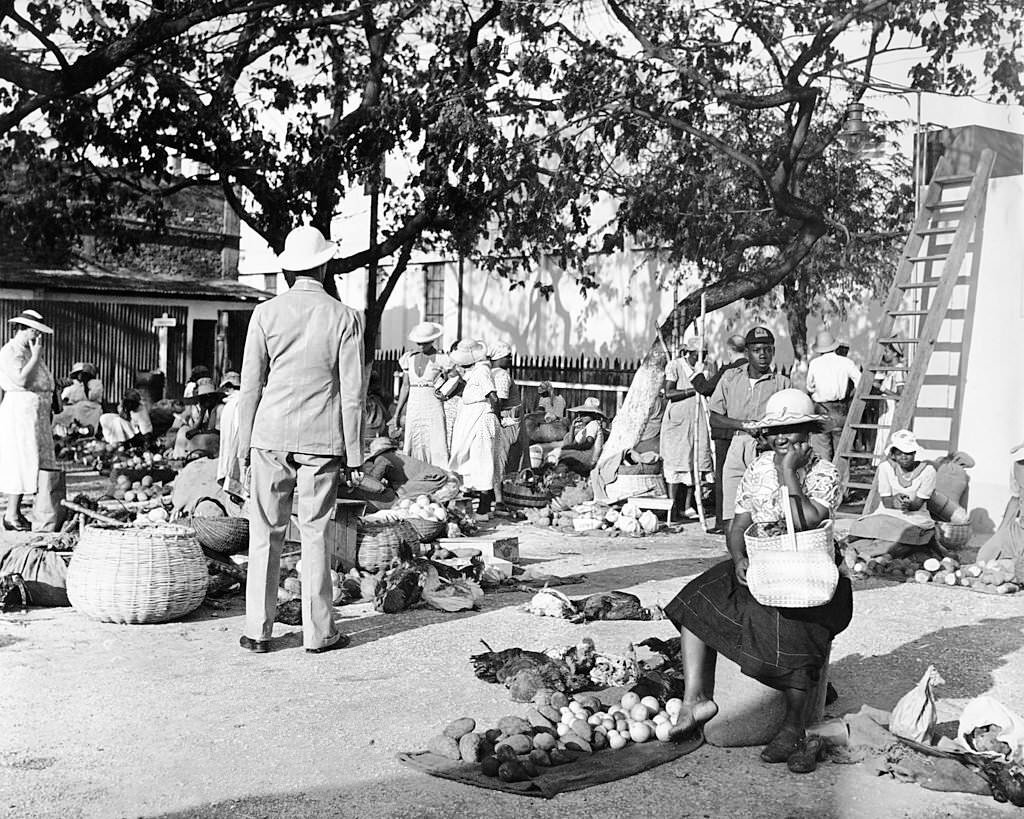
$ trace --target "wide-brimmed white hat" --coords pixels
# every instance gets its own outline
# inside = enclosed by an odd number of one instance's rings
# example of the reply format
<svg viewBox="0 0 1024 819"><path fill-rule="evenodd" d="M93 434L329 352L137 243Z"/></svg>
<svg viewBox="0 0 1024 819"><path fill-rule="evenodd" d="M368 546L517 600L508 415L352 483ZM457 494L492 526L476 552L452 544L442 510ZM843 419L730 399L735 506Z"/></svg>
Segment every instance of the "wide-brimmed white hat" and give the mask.
<svg viewBox="0 0 1024 819"><path fill-rule="evenodd" d="M887 450L895 448L902 452L909 454L915 453L920 448L915 434L910 430L906 429L902 429L892 433L890 437L886 448Z"/></svg>
<svg viewBox="0 0 1024 819"><path fill-rule="evenodd" d="M97 376L97 369L96 365L90 362L75 362L72 367L68 375L72 377L79 373L86 373L93 377Z"/></svg>
<svg viewBox="0 0 1024 819"><path fill-rule="evenodd" d="M583 404L569 408L568 412L578 412L594 414L607 418L607 415L601 407L600 401L596 396L586 397Z"/></svg>
<svg viewBox="0 0 1024 819"><path fill-rule="evenodd" d="M486 348L482 343L472 339L464 339L459 341L455 348L451 353L449 357L453 363L459 366L468 367L481 360L486 360Z"/></svg>
<svg viewBox="0 0 1024 819"><path fill-rule="evenodd" d="M328 241L317 228L310 226L301 226L292 230L286 238L283 252L278 255L278 261L283 270L297 272L312 270L334 258L338 248L337 243Z"/></svg>
<svg viewBox="0 0 1024 819"><path fill-rule="evenodd" d="M693 336L683 341L682 349L686 352L698 352L704 345L704 339L699 336Z"/></svg>
<svg viewBox="0 0 1024 819"><path fill-rule="evenodd" d="M240 374L236 371L227 371L222 378L219 387L222 391L225 386L230 385L237 389L240 388L241 380Z"/></svg>
<svg viewBox="0 0 1024 819"><path fill-rule="evenodd" d="M815 343L812 348L814 353L822 354L834 351L840 346L840 342L834 338L832 334L827 330L822 330L817 333Z"/></svg>
<svg viewBox="0 0 1024 819"><path fill-rule="evenodd" d="M421 322L413 327L408 336L409 341L419 344L429 343L441 337L444 331L440 324L432 322Z"/></svg>
<svg viewBox="0 0 1024 819"><path fill-rule="evenodd" d="M36 330L45 334L53 334L54 330L44 323L42 315L36 311L31 309L26 309L19 315L9 319L9 323L22 325Z"/></svg>
<svg viewBox="0 0 1024 819"><path fill-rule="evenodd" d="M747 422L744 426L751 429L763 430L771 428L813 423L821 423L826 420L826 416L816 413L814 403L808 394L800 390L791 388L782 390L770 396L766 404L764 416L760 419L752 422Z"/></svg>

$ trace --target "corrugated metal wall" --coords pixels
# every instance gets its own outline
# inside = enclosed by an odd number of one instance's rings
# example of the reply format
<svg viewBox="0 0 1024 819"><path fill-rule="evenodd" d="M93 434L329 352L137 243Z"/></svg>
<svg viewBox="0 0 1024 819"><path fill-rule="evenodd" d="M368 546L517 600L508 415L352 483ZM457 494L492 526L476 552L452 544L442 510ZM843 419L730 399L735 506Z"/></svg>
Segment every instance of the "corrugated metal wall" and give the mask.
<svg viewBox="0 0 1024 819"><path fill-rule="evenodd" d="M187 307L175 306L35 300L18 300L0 299L0 339L6 342L12 334L8 319L29 308L37 310L55 331L54 339L44 347L44 359L57 378L65 377L75 361L90 361L96 364L105 387L107 401L116 402L124 391L132 386L138 371L156 369L159 365L159 347L157 334L153 328L153 319L166 314L177 319L177 327L169 330L168 359L168 383L182 384L185 374Z"/></svg>

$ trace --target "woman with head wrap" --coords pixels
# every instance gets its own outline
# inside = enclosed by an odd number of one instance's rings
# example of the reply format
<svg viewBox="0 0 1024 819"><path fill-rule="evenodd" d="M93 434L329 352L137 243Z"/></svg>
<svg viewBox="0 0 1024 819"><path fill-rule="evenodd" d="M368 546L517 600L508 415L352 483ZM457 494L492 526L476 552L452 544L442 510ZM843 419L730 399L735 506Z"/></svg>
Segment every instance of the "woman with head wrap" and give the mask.
<svg viewBox="0 0 1024 819"><path fill-rule="evenodd" d="M486 348L482 343L468 339L460 342L451 356L452 363L465 369L465 386L462 393L462 402L455 422L452 439L452 449L448 469L461 475L466 488L479 494L478 515L489 516L495 497L495 487L497 480L495 451L500 439L501 431L498 414L500 402L497 396Z"/></svg>

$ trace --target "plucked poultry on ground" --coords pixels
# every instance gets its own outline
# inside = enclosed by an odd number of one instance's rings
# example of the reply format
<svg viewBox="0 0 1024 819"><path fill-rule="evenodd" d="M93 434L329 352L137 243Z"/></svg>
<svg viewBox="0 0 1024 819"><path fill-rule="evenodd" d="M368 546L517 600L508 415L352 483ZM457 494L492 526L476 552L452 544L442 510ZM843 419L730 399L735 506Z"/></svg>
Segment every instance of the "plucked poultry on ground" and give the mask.
<svg viewBox="0 0 1024 819"><path fill-rule="evenodd" d="M664 618L659 607L648 608L642 606L639 598L632 594L620 591L608 591L593 594L582 600L573 601L577 608L582 613L584 621L601 620L635 620L644 621Z"/></svg>
<svg viewBox="0 0 1024 819"><path fill-rule="evenodd" d="M513 700L520 702L530 702L539 690L546 689L568 694L591 689L593 684L589 676L589 668L578 667L573 658L566 660L556 658L543 653L517 648L495 651L485 642L481 640L487 651L470 657L477 677L488 682L504 684L509 690Z"/></svg>

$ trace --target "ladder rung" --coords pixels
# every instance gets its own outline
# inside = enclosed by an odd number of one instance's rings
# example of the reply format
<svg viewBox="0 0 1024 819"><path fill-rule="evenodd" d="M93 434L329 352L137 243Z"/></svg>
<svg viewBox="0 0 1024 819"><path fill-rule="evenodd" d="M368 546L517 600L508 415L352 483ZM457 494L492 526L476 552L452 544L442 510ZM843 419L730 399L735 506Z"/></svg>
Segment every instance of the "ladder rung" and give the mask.
<svg viewBox="0 0 1024 819"><path fill-rule="evenodd" d="M959 386L960 382L960 377L956 375L926 374L923 384L934 385Z"/></svg>
<svg viewBox="0 0 1024 819"><path fill-rule="evenodd" d="M949 233L956 233L959 229L959 225L952 225L954 226L940 227L933 227L919 230L915 232L920 235L933 235Z"/></svg>
<svg viewBox="0 0 1024 819"><path fill-rule="evenodd" d="M944 177L934 178L930 181L942 185L961 185L974 181L974 174L967 174L965 175L956 175Z"/></svg>
<svg viewBox="0 0 1024 819"><path fill-rule="evenodd" d="M913 282L909 282L897 284L897 287L904 289L929 288L936 287L941 283L941 279L938 278L929 280ZM971 280L969 276L959 276L956 281L956 285L969 284Z"/></svg>
<svg viewBox="0 0 1024 819"><path fill-rule="evenodd" d="M850 424L851 428L860 429L887 429L890 427L887 425L869 424L859 424Z"/></svg>
<svg viewBox="0 0 1024 819"><path fill-rule="evenodd" d="M883 337L876 340L880 343L890 343L894 342L907 343L920 343L921 339L919 338L908 338L897 336L892 337Z"/></svg>
<svg viewBox="0 0 1024 819"><path fill-rule="evenodd" d="M867 401L882 401L895 400L890 396L874 395L868 394L858 396L860 400Z"/></svg>
<svg viewBox="0 0 1024 819"><path fill-rule="evenodd" d="M927 255L923 256L909 257L907 261L914 262L928 262L944 260L948 258L948 254L938 254L934 255Z"/></svg>
<svg viewBox="0 0 1024 819"><path fill-rule="evenodd" d="M870 371L879 372L909 372L911 368L901 365L871 365L864 368Z"/></svg>
<svg viewBox="0 0 1024 819"><path fill-rule="evenodd" d="M956 413L955 409L943 407L922 407L918 406L915 410L915 418L927 417L928 418L952 418Z"/></svg>
<svg viewBox="0 0 1024 819"><path fill-rule="evenodd" d="M889 313L888 315L897 317L908 316L921 316L928 315L930 311L924 310L910 310L906 311L894 311Z"/></svg>
<svg viewBox="0 0 1024 819"><path fill-rule="evenodd" d="M933 347L933 351L938 352L954 352L959 353L963 352L963 341L937 341Z"/></svg>
<svg viewBox="0 0 1024 819"><path fill-rule="evenodd" d="M863 489L870 490L873 488L873 484L867 484L861 483L849 482L845 484L845 488L850 489Z"/></svg>
<svg viewBox="0 0 1024 819"><path fill-rule="evenodd" d="M945 201L941 200L926 204L925 207L929 209L955 207L959 207L967 204L967 199L961 200L947 200Z"/></svg>

